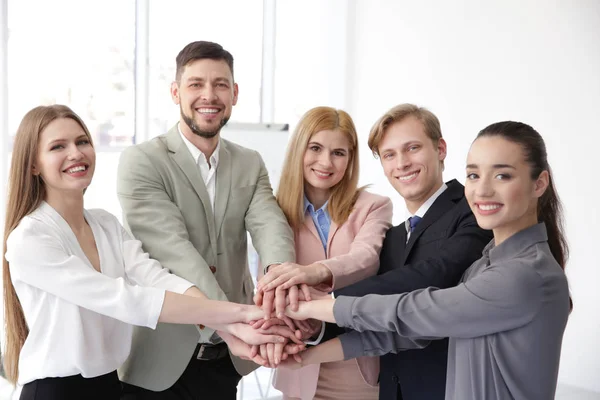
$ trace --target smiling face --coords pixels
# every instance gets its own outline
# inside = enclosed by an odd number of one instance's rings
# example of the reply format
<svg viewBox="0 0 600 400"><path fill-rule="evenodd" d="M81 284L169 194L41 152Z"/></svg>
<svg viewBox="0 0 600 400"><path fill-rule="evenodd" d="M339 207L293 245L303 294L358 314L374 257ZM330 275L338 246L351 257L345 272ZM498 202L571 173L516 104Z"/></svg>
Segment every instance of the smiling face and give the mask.
<svg viewBox="0 0 600 400"><path fill-rule="evenodd" d="M531 178L531 168L520 145L507 140L499 136L488 136L479 138L473 142L467 158L467 177L465 187L465 192L467 199L480 227L494 231L496 245L518 232L537 223L537 201L547 188L549 180L547 171L543 171L535 180Z"/></svg>
<svg viewBox="0 0 600 400"><path fill-rule="evenodd" d="M33 172L41 177L45 185L47 196L62 192L73 192L82 193L84 189L88 187L91 182L95 167L95 152L90 140L81 126L74 120L70 118L60 118L51 122L40 134L37 159L34 165Z"/></svg>
<svg viewBox="0 0 600 400"><path fill-rule="evenodd" d="M340 182L344 176L350 159L350 143L346 135L339 130L326 130L320 131L311 136L305 152L303 161L304 183L304 189L307 197L315 207L322 205L329 197L332 188Z"/></svg>
<svg viewBox="0 0 600 400"><path fill-rule="evenodd" d="M183 133L187 136L191 134L200 136L204 138L214 138L230 118L233 106L237 103L238 87L233 81L233 76L226 60L200 59L188 63L184 68L179 82L173 82L171 86L171 93L173 101L180 106L180 126Z"/></svg>
<svg viewBox="0 0 600 400"><path fill-rule="evenodd" d="M443 183L442 173L443 169L442 162L446 156L446 143L441 137L436 146L426 133L423 124L417 119L411 116L392 124L387 128L379 146L379 155L386 177L399 194L404 198L407 208L411 213L415 213L419 208Z"/></svg>

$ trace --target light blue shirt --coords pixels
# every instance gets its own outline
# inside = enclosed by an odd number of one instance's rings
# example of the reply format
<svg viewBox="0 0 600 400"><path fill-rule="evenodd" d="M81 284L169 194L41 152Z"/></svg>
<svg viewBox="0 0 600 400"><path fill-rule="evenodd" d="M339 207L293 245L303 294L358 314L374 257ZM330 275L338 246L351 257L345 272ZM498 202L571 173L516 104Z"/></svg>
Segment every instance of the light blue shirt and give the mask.
<svg viewBox="0 0 600 400"><path fill-rule="evenodd" d="M329 214L327 210L328 201L319 209L315 211L314 207L307 198L308 197L304 196L304 210L309 212L311 216L320 238L323 245L325 251L327 251L327 242L331 223L331 219Z"/></svg>

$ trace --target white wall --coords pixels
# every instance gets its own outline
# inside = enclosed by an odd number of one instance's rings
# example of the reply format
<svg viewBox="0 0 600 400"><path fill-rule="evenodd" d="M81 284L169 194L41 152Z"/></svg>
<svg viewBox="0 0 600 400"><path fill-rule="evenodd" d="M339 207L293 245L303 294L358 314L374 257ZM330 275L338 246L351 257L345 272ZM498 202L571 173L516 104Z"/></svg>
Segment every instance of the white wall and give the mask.
<svg viewBox="0 0 600 400"><path fill-rule="evenodd" d="M484 2L470 0L446 2L440 1L357 0L350 3L348 24L353 28L353 46L348 52L347 73L350 84L346 107L354 118L364 144L372 123L387 109L399 103L411 102L428 107L440 118L449 149L445 179L456 177L464 183L464 162L470 143L480 129L493 122L510 119L526 122L538 130L546 141L558 188L566 209L567 227L572 254L567 270L575 305L565 337L559 378L561 382L600 392L600 313L597 308L600 303L600 266L596 249L600 241L600 208L597 196L598 151L600 142L600 2L593 0L564 1L520 0ZM395 220L403 219L403 204L382 176L379 164L364 149L362 183L376 182L375 189L395 198Z"/></svg>

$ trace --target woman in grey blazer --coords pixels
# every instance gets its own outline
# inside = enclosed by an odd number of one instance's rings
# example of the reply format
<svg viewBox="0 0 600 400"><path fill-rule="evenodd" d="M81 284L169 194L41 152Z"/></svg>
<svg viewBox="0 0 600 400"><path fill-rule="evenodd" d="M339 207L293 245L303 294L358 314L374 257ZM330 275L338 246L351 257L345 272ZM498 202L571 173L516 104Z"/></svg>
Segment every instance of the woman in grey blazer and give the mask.
<svg viewBox="0 0 600 400"><path fill-rule="evenodd" d="M398 295L386 296L370 295L360 298L339 296L336 300L322 300L302 303L298 312L287 311L292 318L317 318L356 330L319 346L321 351L310 349L302 355L301 365L367 355L380 355L401 350L426 346L429 340L444 337L450 337L446 391L446 399L513 399L542 400L554 398L562 340L571 304L564 269L568 251L562 228L561 206L553 184L543 139L532 127L522 123L508 121L490 125L479 133L469 152L467 164L466 196L480 226L494 231L494 238L483 251L483 256L467 270L458 286L442 290L432 287Z"/></svg>

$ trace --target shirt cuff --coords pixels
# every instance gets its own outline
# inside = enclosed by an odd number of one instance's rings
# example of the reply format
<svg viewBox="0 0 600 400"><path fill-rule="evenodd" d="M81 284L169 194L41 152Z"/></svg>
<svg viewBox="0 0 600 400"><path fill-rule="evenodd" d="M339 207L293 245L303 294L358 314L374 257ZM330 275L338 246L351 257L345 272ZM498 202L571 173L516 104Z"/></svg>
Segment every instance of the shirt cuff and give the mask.
<svg viewBox="0 0 600 400"><path fill-rule="evenodd" d="M339 336L338 337L342 345L343 352L344 356L344 360L354 359L360 357L364 355L364 348L360 332L355 331L351 331L346 333Z"/></svg>
<svg viewBox="0 0 600 400"><path fill-rule="evenodd" d="M323 337L325 333L325 326L326 326L325 322L322 322L321 330L319 335L314 341L306 340L303 342L307 345L310 345L315 346L319 344L323 338Z"/></svg>
<svg viewBox="0 0 600 400"><path fill-rule="evenodd" d="M342 296L338 296L335 300L333 308L334 317L337 325L341 327L346 327L353 328L352 324L353 318L352 311L354 303L357 299L356 297Z"/></svg>
<svg viewBox="0 0 600 400"><path fill-rule="evenodd" d="M263 271L263 276L267 274L268 272L268 268L271 266L276 265L280 265L283 263L281 262L273 262L269 264L264 266Z"/></svg>

